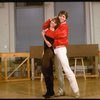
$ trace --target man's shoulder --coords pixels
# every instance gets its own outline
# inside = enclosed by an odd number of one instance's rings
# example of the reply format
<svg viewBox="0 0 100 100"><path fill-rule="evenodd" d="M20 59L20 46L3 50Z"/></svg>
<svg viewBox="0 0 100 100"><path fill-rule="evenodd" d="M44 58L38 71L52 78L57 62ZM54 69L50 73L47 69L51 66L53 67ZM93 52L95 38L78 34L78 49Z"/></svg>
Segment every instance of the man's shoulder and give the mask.
<svg viewBox="0 0 100 100"><path fill-rule="evenodd" d="M64 28L68 27L68 24L66 23L62 24L61 23L60 27L64 27Z"/></svg>

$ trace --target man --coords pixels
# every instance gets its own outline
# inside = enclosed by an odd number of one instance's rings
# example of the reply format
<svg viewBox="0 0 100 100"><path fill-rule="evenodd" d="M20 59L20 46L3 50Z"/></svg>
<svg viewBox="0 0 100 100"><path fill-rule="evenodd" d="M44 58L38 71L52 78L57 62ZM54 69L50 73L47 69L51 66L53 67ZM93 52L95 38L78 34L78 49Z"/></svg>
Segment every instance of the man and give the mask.
<svg viewBox="0 0 100 100"><path fill-rule="evenodd" d="M60 11L58 15L58 19L59 18L61 24L59 26L55 31L54 36L54 43L53 48L54 46L54 52L57 59L59 63L58 69L56 68L58 71L58 78L60 83L64 81L61 81L61 79L60 75L62 72L63 71L59 69L63 68L63 70L66 76L67 77L71 87L75 95L75 98L79 98L80 94L79 92L79 88L74 74L69 65L69 63L67 55L68 38L68 32L69 34L68 30L68 26L67 21L66 21L68 17L68 13L65 11ZM59 89L61 90L58 90L57 96L63 95L64 93L63 89ZM63 83L62 84L63 86Z"/></svg>

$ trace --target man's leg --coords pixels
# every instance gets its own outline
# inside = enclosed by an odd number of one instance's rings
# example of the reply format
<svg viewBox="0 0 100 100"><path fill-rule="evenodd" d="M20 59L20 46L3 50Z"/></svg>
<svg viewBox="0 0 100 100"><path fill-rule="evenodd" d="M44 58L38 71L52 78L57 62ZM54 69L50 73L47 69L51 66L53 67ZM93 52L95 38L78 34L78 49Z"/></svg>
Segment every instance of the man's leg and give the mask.
<svg viewBox="0 0 100 100"><path fill-rule="evenodd" d="M67 51L66 47L61 47L63 48L59 48L55 49L55 53L57 57L60 61L62 65L62 66L67 78L68 78L70 85L72 89L76 96L77 97L79 97L80 96L79 91L79 89L77 81L75 75L71 69L69 65L69 62L66 54L67 52Z"/></svg>
<svg viewBox="0 0 100 100"><path fill-rule="evenodd" d="M64 75L62 67L60 62L57 58L55 54L54 61L55 71L58 81L58 86L59 84L58 89L58 91L56 95L58 96L66 94L63 92L65 92L65 88L64 79Z"/></svg>

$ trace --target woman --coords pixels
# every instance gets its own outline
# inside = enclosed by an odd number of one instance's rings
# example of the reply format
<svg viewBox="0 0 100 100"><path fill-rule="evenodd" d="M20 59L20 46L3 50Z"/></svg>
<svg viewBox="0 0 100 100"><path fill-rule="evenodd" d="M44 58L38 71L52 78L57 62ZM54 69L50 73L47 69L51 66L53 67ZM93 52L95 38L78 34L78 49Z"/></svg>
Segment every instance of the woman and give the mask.
<svg viewBox="0 0 100 100"><path fill-rule="evenodd" d="M56 18L54 18L50 20L50 19L43 25L43 29L46 29L42 31L42 35L44 40L44 51L42 61L42 71L45 81L47 91L45 95L42 95L46 98L48 98L54 95L54 91L53 86L54 88L53 83L54 78L53 73L53 61L54 53L52 45L53 45L54 41L54 34L53 34L56 29L59 25L59 20L56 16ZM50 24L47 23L50 22ZM47 24L49 25L46 25ZM47 26L44 26L45 25Z"/></svg>

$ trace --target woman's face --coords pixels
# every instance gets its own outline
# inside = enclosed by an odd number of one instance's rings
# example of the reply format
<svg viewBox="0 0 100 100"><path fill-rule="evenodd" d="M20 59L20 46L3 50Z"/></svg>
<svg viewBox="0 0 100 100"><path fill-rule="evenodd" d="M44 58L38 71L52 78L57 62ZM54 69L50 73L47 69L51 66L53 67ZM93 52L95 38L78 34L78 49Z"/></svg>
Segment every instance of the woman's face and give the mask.
<svg viewBox="0 0 100 100"><path fill-rule="evenodd" d="M57 24L56 24L55 20L51 20L50 27L54 28Z"/></svg>
<svg viewBox="0 0 100 100"><path fill-rule="evenodd" d="M59 19L62 24L66 19L66 16L64 15L59 15Z"/></svg>

